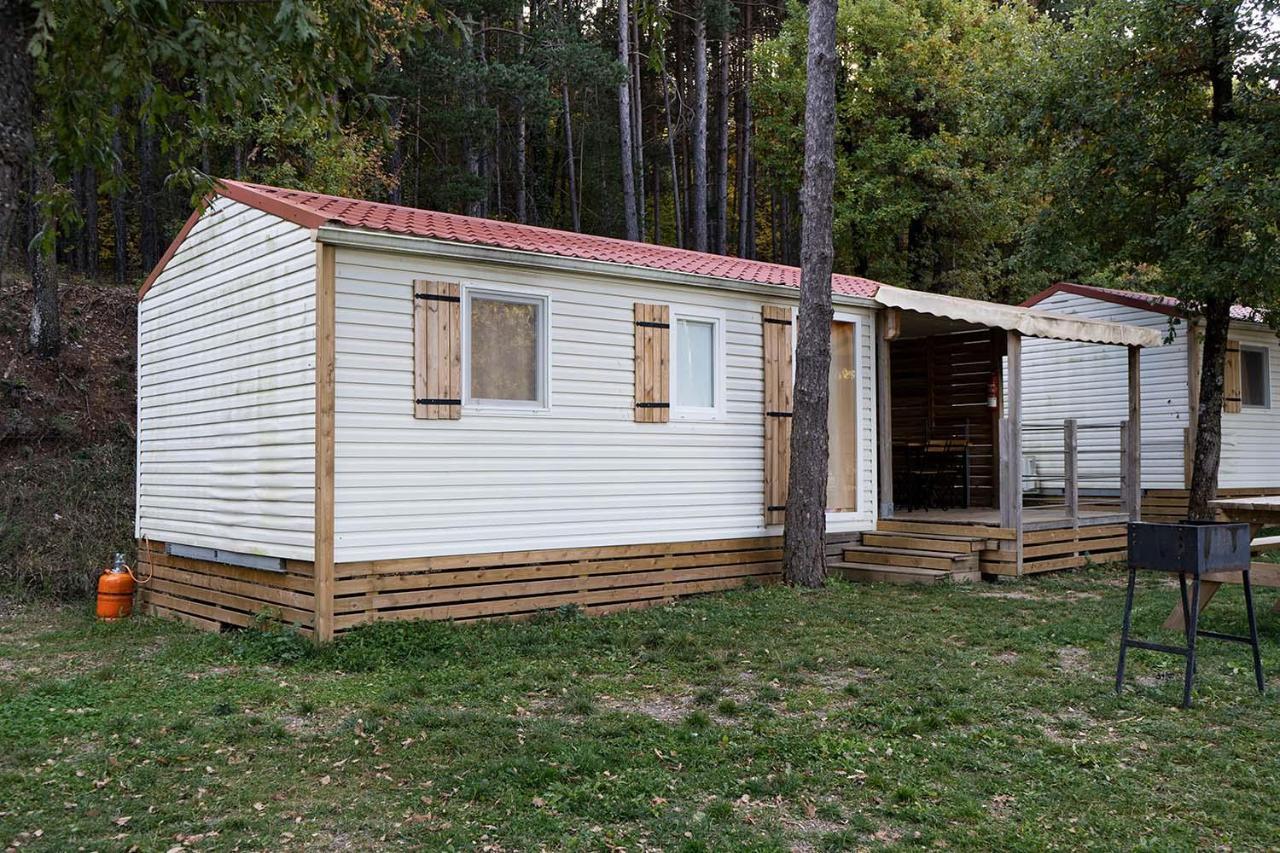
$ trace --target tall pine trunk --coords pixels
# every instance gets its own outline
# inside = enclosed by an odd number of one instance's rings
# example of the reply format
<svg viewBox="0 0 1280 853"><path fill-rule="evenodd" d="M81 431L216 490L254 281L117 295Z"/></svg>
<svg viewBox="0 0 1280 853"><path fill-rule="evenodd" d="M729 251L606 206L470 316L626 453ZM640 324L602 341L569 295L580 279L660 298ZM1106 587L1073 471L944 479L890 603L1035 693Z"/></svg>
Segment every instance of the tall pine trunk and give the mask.
<svg viewBox="0 0 1280 853"><path fill-rule="evenodd" d="M727 253L728 243L728 217L729 125L729 91L730 85L728 28L721 35L718 60L716 173L715 200L714 252L723 255Z"/></svg>
<svg viewBox="0 0 1280 853"><path fill-rule="evenodd" d="M638 15L633 15L631 22L631 59L633 66L632 79L633 148L635 156L635 184L637 193L636 206L639 238L644 239L646 230L646 204L643 115L642 86L642 66L638 22Z"/></svg>
<svg viewBox="0 0 1280 853"><path fill-rule="evenodd" d="M83 272L92 277L96 277L98 270L98 227L99 223L98 196L98 178L96 168L90 164L83 169L83 190L82 211L83 221L80 237L83 257L82 266Z"/></svg>
<svg viewBox="0 0 1280 853"><path fill-rule="evenodd" d="M751 74L750 50L752 45L752 9L749 5L746 10L744 34L744 47L742 51L742 78L739 99L738 117L737 182L736 191L737 213L737 249L739 257L754 258L754 206L751 201L754 191L751 138L752 117L750 96Z"/></svg>
<svg viewBox="0 0 1280 853"><path fill-rule="evenodd" d="M468 216L483 217L488 194L483 182L482 147L484 134L477 132L479 128L478 114L481 108L478 93L481 84L479 79L473 79L472 84L466 87L464 98L466 109L466 120L472 131L465 134L463 141L463 157L465 169L471 180L470 194L465 206L465 212ZM480 55L478 27L474 21L469 20L466 25L466 57L470 66L479 78Z"/></svg>
<svg viewBox="0 0 1280 853"><path fill-rule="evenodd" d="M128 275L128 266L127 201L124 188L123 167L123 143L119 127L120 106L116 105L112 109L112 113L116 120L116 126L111 139L113 184L111 194L111 207L114 239L113 258L116 285L124 285Z"/></svg>
<svg viewBox="0 0 1280 853"><path fill-rule="evenodd" d="M825 512L828 469L828 412L831 324L832 320L831 279L833 260L832 229L833 211L836 50L835 45L836 0L811 0L809 7L804 167L802 205L801 285L788 497L784 538L784 580L789 583L809 587L821 586L825 578Z"/></svg>
<svg viewBox="0 0 1280 853"><path fill-rule="evenodd" d="M516 188L515 201L517 222L528 223L527 194L527 123L524 99L521 95L516 100L516 133L515 148ZM524 55L524 5L521 1L515 20L517 64L522 64Z"/></svg>
<svg viewBox="0 0 1280 853"><path fill-rule="evenodd" d="M708 244L707 209L708 203L707 148L707 118L708 96L707 64L706 5L704 0L696 9L694 24L694 119L691 157L693 170L690 212L692 231L692 248L697 251L707 252Z"/></svg>
<svg viewBox="0 0 1280 853"><path fill-rule="evenodd" d="M669 78L664 65L662 69L662 81L668 150L670 163L672 186L674 221L674 228L678 247L683 248L685 244L684 235L684 226L681 207L682 199L680 188L680 176L672 118Z"/></svg>
<svg viewBox="0 0 1280 853"><path fill-rule="evenodd" d="M158 212L159 202L159 183L156 136L148 117L144 115L139 117L138 145L139 177L139 250L144 273L150 272L158 262L162 250ZM149 91L143 99L144 105L149 99Z"/></svg>
<svg viewBox="0 0 1280 853"><path fill-rule="evenodd" d="M581 222L577 191L577 185L573 139L573 130L568 87L567 82L562 85L562 104L564 128L569 202L571 211L572 231L581 232Z"/></svg>
<svg viewBox="0 0 1280 853"><path fill-rule="evenodd" d="M632 112L630 99L631 81L631 65L629 55L629 17L627 0L619 0L617 44L619 62L627 73L617 88L619 123L619 149L621 169L622 195L626 239L636 241L640 240L636 206L633 139L632 134Z"/></svg>

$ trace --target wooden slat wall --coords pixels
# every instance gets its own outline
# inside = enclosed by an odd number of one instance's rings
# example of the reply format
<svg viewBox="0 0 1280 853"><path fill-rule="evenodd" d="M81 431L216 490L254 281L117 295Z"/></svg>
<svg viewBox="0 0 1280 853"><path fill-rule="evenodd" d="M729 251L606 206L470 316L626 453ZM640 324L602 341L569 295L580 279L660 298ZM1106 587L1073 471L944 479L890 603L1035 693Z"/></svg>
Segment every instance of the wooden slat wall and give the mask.
<svg viewBox="0 0 1280 853"><path fill-rule="evenodd" d="M1242 409L1243 388L1240 344L1239 340L1228 340L1224 366L1223 411L1229 413L1240 413Z"/></svg>
<svg viewBox="0 0 1280 853"><path fill-rule="evenodd" d="M890 343L891 415L894 442L923 442L928 439L957 438L967 434L970 444L970 506L995 506L997 501L997 458L992 413L987 404L988 385L992 372L994 342L990 330L897 340ZM907 474L905 452L897 446L893 462L895 478L901 480ZM895 495L909 492L905 482L895 482ZM955 506L963 504L958 485Z"/></svg>
<svg viewBox="0 0 1280 853"><path fill-rule="evenodd" d="M764 353L764 500L766 524L782 524L785 519L785 506L788 494L789 457L793 404L793 343L792 312L790 307L765 305L762 310Z"/></svg>
<svg viewBox="0 0 1280 853"><path fill-rule="evenodd" d="M670 380L669 371L670 331L669 306L661 304L634 303L635 349L634 421L644 423L665 423L669 421L670 401Z"/></svg>
<svg viewBox="0 0 1280 853"><path fill-rule="evenodd" d="M1127 527L1123 524L1081 525L1078 529L1066 528L1025 532L1023 536L1023 557L1022 574L1026 574L1081 567L1088 562L1099 563L1123 560L1127 557ZM1013 548L1001 542L1001 548L981 551L980 569L983 573L1001 575L1017 575L1016 554Z"/></svg>
<svg viewBox="0 0 1280 853"><path fill-rule="evenodd" d="M435 557L418 559L339 564L336 568L335 601L335 627L339 632L377 620L516 618L570 604L592 614L669 602L677 597L775 581L780 577L781 536L740 539Z"/></svg>
<svg viewBox="0 0 1280 853"><path fill-rule="evenodd" d="M462 381L461 322L460 288L457 283L420 280L414 280L414 417L422 419L459 419L461 415Z"/></svg>
<svg viewBox="0 0 1280 853"><path fill-rule="evenodd" d="M139 587L139 603L143 612L180 620L206 630L218 631L227 626L247 627L263 613L310 635L314 624L313 567L309 562L288 560L285 573L269 572L165 554L165 543L153 541L139 541L136 572L142 577L150 576L151 580Z"/></svg>

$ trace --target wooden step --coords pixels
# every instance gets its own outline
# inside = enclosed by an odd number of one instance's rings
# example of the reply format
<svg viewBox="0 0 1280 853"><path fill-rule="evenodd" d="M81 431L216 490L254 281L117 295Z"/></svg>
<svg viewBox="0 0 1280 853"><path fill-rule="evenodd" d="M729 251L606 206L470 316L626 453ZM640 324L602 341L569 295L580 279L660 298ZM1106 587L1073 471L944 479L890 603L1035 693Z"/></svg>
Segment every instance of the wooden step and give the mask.
<svg viewBox="0 0 1280 853"><path fill-rule="evenodd" d="M901 533L917 535L968 536L1003 540L1014 539L1016 535L1014 529L974 524L956 524L906 521L895 519L882 519L877 522L877 532Z"/></svg>
<svg viewBox="0 0 1280 853"><path fill-rule="evenodd" d="M864 546L847 546L844 550L845 562L918 568L945 571L951 571L964 568L965 564L971 562L976 566L978 557L972 553L953 553Z"/></svg>
<svg viewBox="0 0 1280 853"><path fill-rule="evenodd" d="M968 537L920 536L901 534L870 532L862 535L862 544L875 547L906 549L910 550L967 554L984 549L987 540Z"/></svg>
<svg viewBox="0 0 1280 853"><path fill-rule="evenodd" d="M898 584L931 584L944 582L952 580L952 572L919 568L864 564L846 561L829 564L829 573L854 582L869 583L878 582Z"/></svg>

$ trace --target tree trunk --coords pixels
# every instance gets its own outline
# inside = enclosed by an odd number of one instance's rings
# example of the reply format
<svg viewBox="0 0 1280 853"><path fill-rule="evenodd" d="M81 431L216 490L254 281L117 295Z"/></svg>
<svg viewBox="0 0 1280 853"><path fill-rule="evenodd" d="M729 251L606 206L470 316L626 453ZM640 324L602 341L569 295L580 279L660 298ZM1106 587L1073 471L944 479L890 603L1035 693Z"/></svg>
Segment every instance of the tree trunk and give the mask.
<svg viewBox="0 0 1280 853"><path fill-rule="evenodd" d="M737 233L738 255L745 258L751 257L750 237L753 229L753 212L749 202L752 190L751 113L749 94L749 81L744 81L743 88L740 99L737 162Z"/></svg>
<svg viewBox="0 0 1280 853"><path fill-rule="evenodd" d="M1188 505L1188 519L1195 521L1211 521L1217 516L1211 505L1217 494L1221 444L1221 420L1223 401L1224 367L1228 336L1231 299L1213 299L1205 304L1200 388L1191 483Z"/></svg>
<svg viewBox="0 0 1280 853"><path fill-rule="evenodd" d="M678 247L683 248L685 244L681 204L682 200L680 189L680 177L671 112L669 78L664 65L662 72L662 80L667 139L671 173L675 235Z"/></svg>
<svg viewBox="0 0 1280 853"><path fill-rule="evenodd" d="M1234 295L1224 294L1207 300L1204 306L1204 331L1199 401L1191 482L1188 504L1188 519L1211 521L1217 515L1210 504L1217 494L1221 447L1221 424L1224 366L1230 319L1230 309L1235 300ZM1235 20L1229 10L1215 3L1208 12L1212 54L1209 66L1209 78L1212 94L1210 119L1217 136L1217 147L1221 150L1224 135L1222 125L1233 119L1233 78L1234 54L1231 46ZM1226 226L1219 226L1211 239L1215 248L1220 249L1227 243Z"/></svg>
<svg viewBox="0 0 1280 853"><path fill-rule="evenodd" d="M21 203L23 182L34 151L33 124L34 68L27 44L36 16L36 7L28 0L0 0L0 276L3 271L5 255L8 251L13 227L17 221Z"/></svg>
<svg viewBox="0 0 1280 853"><path fill-rule="evenodd" d="M52 253L51 240L35 239L28 251L29 269L33 292L33 303L29 326L29 344L33 352L40 357L49 358L57 355L61 347L57 270ZM30 203L32 207L33 231L56 231L56 223L44 221L37 203L37 194L50 192L53 187L52 175L47 165L36 162L31 170L31 182Z"/></svg>
<svg viewBox="0 0 1280 853"><path fill-rule="evenodd" d="M117 285L124 285L128 275L128 265L127 202L123 186L123 144L118 125L120 106L113 106L112 111L118 122L111 141L113 181L111 204L114 238L114 262L115 280Z"/></svg>
<svg viewBox="0 0 1280 853"><path fill-rule="evenodd" d="M632 40L631 59L634 67L632 74L632 111L633 147L635 158L635 184L637 192L636 207L640 239L644 239L646 231L646 209L645 168L643 148L644 142L642 89L642 65L637 15L633 15L631 22L631 34Z"/></svg>
<svg viewBox="0 0 1280 853"><path fill-rule="evenodd" d="M144 273L149 273L157 263L162 252L158 214L159 199L156 138L148 118L142 115L139 119L138 151L139 169L139 249ZM144 105L149 96L144 96Z"/></svg>
<svg viewBox="0 0 1280 853"><path fill-rule="evenodd" d="M619 151L621 168L622 198L626 240L639 241L639 235L635 196L634 154L632 135L632 113L630 100L631 80L631 65L629 55L629 17L627 0L619 0L617 42L618 60L627 73L617 88L619 122Z"/></svg>
<svg viewBox="0 0 1280 853"><path fill-rule="evenodd" d="M398 205L403 204L403 187L404 151L402 133L402 126L405 109L403 98L396 97L390 115L391 130L394 137L392 147L388 175L389 180L388 195L388 200L391 204Z"/></svg>
<svg viewBox="0 0 1280 853"><path fill-rule="evenodd" d="M481 82L477 79L472 79L464 94L466 121L470 131L463 136L463 160L466 171L471 180L468 198L464 206L465 215L476 217L483 217L487 191L482 182L482 166L481 137L487 134L479 133L478 113L480 109L477 93ZM466 59L478 79L478 36L475 20L468 20L465 25Z"/></svg>
<svg viewBox="0 0 1280 853"><path fill-rule="evenodd" d="M84 166L82 180L82 195L81 204L82 224L80 236L81 269L87 276L96 277L98 269L98 187L97 172L94 166Z"/></svg>
<svg viewBox="0 0 1280 853"><path fill-rule="evenodd" d="M755 188L751 142L752 115L750 96L752 69L750 58L753 41L753 9L749 5L745 12L745 23L743 36L741 89L739 95L736 203L737 201L737 240L739 257L754 258L754 194Z"/></svg>
<svg viewBox="0 0 1280 853"><path fill-rule="evenodd" d="M832 231L834 172L835 81L836 73L835 32L836 0L811 0L809 7L804 175L802 187L803 211L801 261L802 267L789 483L784 542L784 581L808 587L821 586L825 578L825 513L828 467L828 411L831 325L832 320L831 279L833 260Z"/></svg>
<svg viewBox="0 0 1280 853"><path fill-rule="evenodd" d="M519 96L516 100L516 110L517 114L515 147L516 185L515 203L517 221L523 224L528 222L527 197L527 125L524 98ZM522 1L516 15L515 26L517 35L516 42L517 63L522 65L524 53L524 5Z"/></svg>
<svg viewBox="0 0 1280 853"><path fill-rule="evenodd" d="M568 190L571 212L572 227L575 232L581 232L581 222L578 201L572 126L568 86L566 82L562 86L562 100L567 166Z"/></svg>
<svg viewBox="0 0 1280 853"><path fill-rule="evenodd" d="M706 13L705 0L699 4L694 22L694 71L695 85L693 133L691 157L693 170L691 208L690 213L692 229L692 248L697 251L706 252L708 247L707 209L708 205L707 150L707 111L708 103Z"/></svg>
<svg viewBox="0 0 1280 853"><path fill-rule="evenodd" d="M717 135L715 203L714 252L722 255L727 254L728 236L729 108L729 91L730 85L728 28L721 34L718 61L717 122Z"/></svg>

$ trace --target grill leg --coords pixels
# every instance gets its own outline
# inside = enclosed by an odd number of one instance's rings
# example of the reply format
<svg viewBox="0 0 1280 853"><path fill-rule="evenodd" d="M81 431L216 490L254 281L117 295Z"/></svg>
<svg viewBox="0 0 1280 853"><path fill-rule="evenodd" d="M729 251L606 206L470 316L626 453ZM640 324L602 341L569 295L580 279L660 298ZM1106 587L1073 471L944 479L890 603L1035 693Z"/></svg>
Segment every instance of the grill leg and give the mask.
<svg viewBox="0 0 1280 853"><path fill-rule="evenodd" d="M1245 569L1242 573L1243 586L1250 634L1250 638L1253 657L1255 680L1260 693L1264 693L1265 687L1262 669L1258 639L1256 620L1252 597L1250 571Z"/></svg>
<svg viewBox="0 0 1280 853"><path fill-rule="evenodd" d="M1131 624L1131 614L1134 596L1136 577L1136 569L1131 566L1129 572L1126 600L1122 626L1122 633L1115 688L1118 696L1122 691Z"/></svg>
<svg viewBox="0 0 1280 853"><path fill-rule="evenodd" d="M1179 573L1179 578L1182 608L1184 634L1184 638L1189 639L1189 632L1191 623L1189 605L1186 577L1185 573Z"/></svg>
<svg viewBox="0 0 1280 853"><path fill-rule="evenodd" d="M1183 708L1191 707L1191 691L1196 668L1196 647L1201 587L1200 576L1196 575L1193 580L1193 586L1191 608L1188 614L1187 657L1184 678Z"/></svg>

